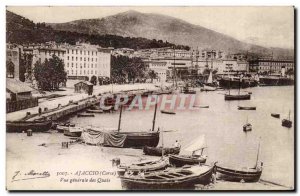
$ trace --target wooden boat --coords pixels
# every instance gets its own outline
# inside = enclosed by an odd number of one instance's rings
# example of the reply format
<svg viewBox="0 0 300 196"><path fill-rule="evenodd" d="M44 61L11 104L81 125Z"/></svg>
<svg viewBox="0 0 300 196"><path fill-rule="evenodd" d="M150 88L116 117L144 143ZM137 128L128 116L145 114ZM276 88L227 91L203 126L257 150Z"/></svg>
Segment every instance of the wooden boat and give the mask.
<svg viewBox="0 0 300 196"><path fill-rule="evenodd" d="M81 114L77 114L77 117L95 117L95 115L93 114L89 114L83 113Z"/></svg>
<svg viewBox="0 0 300 196"><path fill-rule="evenodd" d="M242 95L241 94L235 95L226 94L225 96L225 100L229 100L227 101L234 100L249 100L251 99L251 95L250 94L246 94Z"/></svg>
<svg viewBox="0 0 300 196"><path fill-rule="evenodd" d="M243 131L247 132L248 131L252 131L252 125L249 123L245 124L243 127Z"/></svg>
<svg viewBox="0 0 300 196"><path fill-rule="evenodd" d="M262 173L262 169L261 167L257 168L248 168L234 169L221 166L218 166L217 164L217 171L219 174L219 178L225 180L230 181L234 181L239 182L243 180L243 181L248 182L256 182L259 180Z"/></svg>
<svg viewBox="0 0 300 196"><path fill-rule="evenodd" d="M74 137L80 137L83 131L83 128L79 127L68 127L68 128L64 130L64 134L65 136Z"/></svg>
<svg viewBox="0 0 300 196"><path fill-rule="evenodd" d="M238 110L256 110L256 107L250 107L242 106L238 106Z"/></svg>
<svg viewBox="0 0 300 196"><path fill-rule="evenodd" d="M140 175L126 175L126 173L122 176L120 176L122 188L129 190L135 190L133 189L142 190L168 190L189 189L193 189L195 186L195 184L209 184L211 180L212 174L214 170L215 166L201 165L203 166L193 166L181 168L172 168L161 171L145 173L141 173Z"/></svg>
<svg viewBox="0 0 300 196"><path fill-rule="evenodd" d="M93 109L88 109L87 108L86 113L103 113L103 110Z"/></svg>
<svg viewBox="0 0 300 196"><path fill-rule="evenodd" d="M142 148L145 146L156 147L158 144L160 135L159 131L156 132L154 131L155 127L155 123L157 108L157 102L155 105L154 115L152 123L152 131L129 132L120 132L123 106L120 107L119 121L118 126L117 132L114 132L118 134L126 135L126 138L123 147L126 148L132 147L137 148Z"/></svg>
<svg viewBox="0 0 300 196"><path fill-rule="evenodd" d="M280 118L280 114L275 113L271 113L271 116L275 118Z"/></svg>
<svg viewBox="0 0 300 196"><path fill-rule="evenodd" d="M259 155L260 145L260 141L258 145L258 150L257 154L256 163L254 167L250 168L242 168L238 169L234 168L230 168L218 165L216 167L219 178L225 180L230 181L234 181L238 182L242 181L247 182L256 182L259 180L262 173L262 168L263 164L262 161L259 167L258 164Z"/></svg>
<svg viewBox="0 0 300 196"><path fill-rule="evenodd" d="M181 167L185 165L195 165L204 164L206 161L206 157L202 156L198 157L199 156L185 155L171 155L169 158L169 160L170 164L176 167Z"/></svg>
<svg viewBox="0 0 300 196"><path fill-rule="evenodd" d="M139 162L141 163L136 163L129 165L119 165L118 168L122 170L120 170L118 171L118 175L122 176L124 175L126 171L132 171L134 175L136 172L143 171L145 172L152 171L162 170L169 166L167 159L158 159L160 160L149 161Z"/></svg>
<svg viewBox="0 0 300 196"><path fill-rule="evenodd" d="M201 91L216 91L217 88L212 86L204 85L201 89Z"/></svg>
<svg viewBox="0 0 300 196"><path fill-rule="evenodd" d="M209 108L209 106L207 105L203 105L197 106L198 105L192 107L201 108Z"/></svg>
<svg viewBox="0 0 300 196"><path fill-rule="evenodd" d="M7 132L22 132L27 130L30 129L35 132L43 132L47 131L51 128L52 124L52 121L50 120L38 120L34 121L6 121L6 128Z"/></svg>
<svg viewBox="0 0 300 196"><path fill-rule="evenodd" d="M166 110L161 110L161 113L175 115L176 113L175 112Z"/></svg>
<svg viewBox="0 0 300 196"><path fill-rule="evenodd" d="M181 149L177 147L171 148L155 147L144 146L143 150L144 154L154 156L159 156L173 154L179 154L180 150Z"/></svg>
<svg viewBox="0 0 300 196"><path fill-rule="evenodd" d="M169 163L177 167L181 167L185 165L196 165L203 164L207 161L206 160L207 157L203 155L203 149L207 147L206 144L205 136L203 135L201 135L188 146L184 148L184 151L187 151L193 153L190 155L170 155L169 159ZM200 151L202 152L199 154L196 153Z"/></svg>
<svg viewBox="0 0 300 196"><path fill-rule="evenodd" d="M288 119L283 119L282 122L282 126L289 128L293 127L292 126L292 121L290 119L290 112L289 110L289 115Z"/></svg>

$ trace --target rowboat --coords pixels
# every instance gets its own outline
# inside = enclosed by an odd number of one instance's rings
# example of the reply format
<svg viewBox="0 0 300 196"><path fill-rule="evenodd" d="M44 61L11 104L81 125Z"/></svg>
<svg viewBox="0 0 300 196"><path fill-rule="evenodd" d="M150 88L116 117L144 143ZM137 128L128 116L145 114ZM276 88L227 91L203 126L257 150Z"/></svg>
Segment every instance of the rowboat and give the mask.
<svg viewBox="0 0 300 196"><path fill-rule="evenodd" d="M256 110L256 107L250 107L242 106L238 106L238 110Z"/></svg>
<svg viewBox="0 0 300 196"><path fill-rule="evenodd" d="M144 146L143 150L144 154L154 156L159 156L173 154L179 154L180 150L180 148L176 147L172 148L154 147Z"/></svg>
<svg viewBox="0 0 300 196"><path fill-rule="evenodd" d="M256 163L254 167L250 168L245 167L239 168L231 168L218 165L216 167L219 180L220 179L224 179L222 180L241 182L239 181L250 182L256 182L259 180L262 173L262 168L263 164L262 161L259 167L258 164L260 147L260 143L259 141L257 155L256 159Z"/></svg>
<svg viewBox="0 0 300 196"><path fill-rule="evenodd" d="M22 132L27 130L30 129L35 132L43 132L47 131L51 128L52 124L52 121L50 120L38 120L34 121L6 121L6 128L7 132Z"/></svg>
<svg viewBox="0 0 300 196"><path fill-rule="evenodd" d="M229 100L227 101L232 100L250 100L251 99L251 95L249 94L240 95L242 94L235 95L231 95L227 94L225 96L225 100Z"/></svg>
<svg viewBox="0 0 300 196"><path fill-rule="evenodd" d="M261 167L253 168L248 168L234 169L217 165L218 178L229 181L233 181L238 182L242 181L242 180L246 182L256 182L259 180L262 173L262 169Z"/></svg>
<svg viewBox="0 0 300 196"><path fill-rule="evenodd" d="M243 127L243 131L248 132L246 131L251 131L252 129L252 125L249 123L245 124Z"/></svg>
<svg viewBox="0 0 300 196"><path fill-rule="evenodd" d="M206 161L206 157L204 156L199 156L201 157L196 156L186 155L171 155L169 158L169 160L170 164L175 166L176 167L181 167L185 165L195 165L204 164Z"/></svg>
<svg viewBox="0 0 300 196"><path fill-rule="evenodd" d="M275 113L271 113L271 116L275 118L280 118L280 114Z"/></svg>
<svg viewBox="0 0 300 196"><path fill-rule="evenodd" d="M293 127L292 126L292 121L290 119L290 110L289 113L288 119L283 119L282 122L282 126L289 128Z"/></svg>
<svg viewBox="0 0 300 196"><path fill-rule="evenodd" d="M99 109L88 109L87 108L86 113L103 113L103 110Z"/></svg>
<svg viewBox="0 0 300 196"><path fill-rule="evenodd" d="M146 146L155 147L158 145L159 139L159 132L145 131L147 132L114 132L117 134L127 135L124 143L124 148L134 147L135 148L143 148L146 144Z"/></svg>
<svg viewBox="0 0 300 196"><path fill-rule="evenodd" d="M177 167L181 167L185 165L195 165L204 164L206 161L207 156L203 155L203 149L207 147L206 142L205 135L201 135L193 141L192 140L191 144L183 148L183 151L187 152L191 152L191 156L190 154L188 155L185 154L181 155L170 155L169 159L169 163ZM200 151L200 155L199 153Z"/></svg>
<svg viewBox="0 0 300 196"><path fill-rule="evenodd" d="M77 117L95 117L95 115L93 114L87 114L81 113L83 114L77 114Z"/></svg>
<svg viewBox="0 0 300 196"><path fill-rule="evenodd" d="M127 173L120 177L122 186L123 189L132 190L136 189L139 190L174 190L187 189L191 189L195 188L195 184L203 184L205 185L210 183L211 179L215 166L201 165L203 166L192 166L181 168L172 168L161 171L145 173L142 172L138 175L127 175Z"/></svg>
<svg viewBox="0 0 300 196"><path fill-rule="evenodd" d="M175 115L176 113L171 111L163 110L161 110L161 113L168 114L170 114Z"/></svg>
<svg viewBox="0 0 300 196"><path fill-rule="evenodd" d="M79 127L68 127L68 128L64 130L64 134L65 136L74 137L80 137L83 131L83 128Z"/></svg>
<svg viewBox="0 0 300 196"><path fill-rule="evenodd" d="M201 108L209 108L209 106L207 105L198 105L200 106L195 105L195 106L192 107Z"/></svg>
<svg viewBox="0 0 300 196"><path fill-rule="evenodd" d="M121 176L123 176L124 175L126 171L132 171L133 174L137 174L135 173L141 171L147 172L148 171L153 171L162 170L166 168L169 164L167 159L160 159L158 160L150 161L146 161L138 163L136 163L129 165L120 165L117 167L121 170L118 171L118 175Z"/></svg>

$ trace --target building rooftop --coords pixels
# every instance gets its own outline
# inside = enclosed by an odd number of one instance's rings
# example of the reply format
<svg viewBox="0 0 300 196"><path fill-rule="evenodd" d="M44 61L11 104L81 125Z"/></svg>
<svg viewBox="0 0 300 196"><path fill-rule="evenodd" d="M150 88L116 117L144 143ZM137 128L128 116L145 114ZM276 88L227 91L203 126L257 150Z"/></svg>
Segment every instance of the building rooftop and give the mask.
<svg viewBox="0 0 300 196"><path fill-rule="evenodd" d="M15 93L30 92L34 90L34 89L30 87L25 83L15 79L7 78L6 79L6 89L10 92Z"/></svg>

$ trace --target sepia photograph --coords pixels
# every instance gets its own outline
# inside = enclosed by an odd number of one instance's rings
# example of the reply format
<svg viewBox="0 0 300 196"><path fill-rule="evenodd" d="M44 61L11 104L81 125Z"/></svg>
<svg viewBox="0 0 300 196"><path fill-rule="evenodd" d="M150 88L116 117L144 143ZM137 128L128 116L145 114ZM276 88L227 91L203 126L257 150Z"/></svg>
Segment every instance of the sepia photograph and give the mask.
<svg viewBox="0 0 300 196"><path fill-rule="evenodd" d="M178 191L295 191L296 161L295 107L296 83L295 58L295 7L290 6L96 6L6 6L6 134L6 191L57 191Z"/></svg>

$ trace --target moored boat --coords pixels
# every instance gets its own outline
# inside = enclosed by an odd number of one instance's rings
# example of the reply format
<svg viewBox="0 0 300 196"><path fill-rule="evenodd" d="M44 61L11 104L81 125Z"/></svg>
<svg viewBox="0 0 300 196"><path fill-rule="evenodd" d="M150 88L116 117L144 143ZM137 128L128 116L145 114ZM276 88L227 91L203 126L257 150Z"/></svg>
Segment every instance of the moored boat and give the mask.
<svg viewBox="0 0 300 196"><path fill-rule="evenodd" d="M251 99L251 95L249 94L239 94L235 95L225 94L225 100L229 100L227 101L234 100L249 100Z"/></svg>
<svg viewBox="0 0 300 196"><path fill-rule="evenodd" d="M158 147L154 147L144 146L143 149L144 154L154 156L159 156L173 154L179 154L180 150L180 148L176 147L172 148Z"/></svg>
<svg viewBox="0 0 300 196"><path fill-rule="evenodd" d="M175 115L176 113L175 112L167 110L161 110L161 113Z"/></svg>
<svg viewBox="0 0 300 196"><path fill-rule="evenodd" d="M280 118L280 114L276 113L271 113L271 116L275 118Z"/></svg>
<svg viewBox="0 0 300 196"><path fill-rule="evenodd" d="M225 167L217 165L216 168L217 168L217 172L219 176L218 178L228 181L232 181L239 182L243 180L243 181L248 182L256 182L259 180L262 173L262 169L261 167L257 168L242 168L238 169Z"/></svg>
<svg viewBox="0 0 300 196"><path fill-rule="evenodd" d="M256 107L252 107L248 106L249 107L243 106L238 106L238 110L256 110Z"/></svg>
<svg viewBox="0 0 300 196"><path fill-rule="evenodd" d="M103 113L104 111L100 109L88 109L87 108L86 113Z"/></svg>
<svg viewBox="0 0 300 196"><path fill-rule="evenodd" d="M252 129L252 125L250 123L246 123L248 124L243 125L243 131L248 132L246 131L251 131Z"/></svg>
<svg viewBox="0 0 300 196"><path fill-rule="evenodd" d="M77 117L95 117L95 115L94 114L80 113L82 114L77 114Z"/></svg>
<svg viewBox="0 0 300 196"><path fill-rule="evenodd" d="M289 110L289 115L288 119L283 119L282 122L282 126L289 128L293 127L292 126L292 121L290 119L290 112Z"/></svg>
<svg viewBox="0 0 300 196"><path fill-rule="evenodd" d="M47 131L51 128L52 124L52 121L50 120L37 120L33 121L6 121L6 128L7 132L22 132L27 130L30 129L35 132L43 132Z"/></svg>
<svg viewBox="0 0 300 196"><path fill-rule="evenodd" d="M138 148L142 148L146 145L151 147L155 147L158 145L159 139L159 132L151 131L143 131L139 132L115 132L113 133L124 135L126 135L126 137L123 148L127 148L131 147Z"/></svg>
<svg viewBox="0 0 300 196"><path fill-rule="evenodd" d="M65 136L74 137L80 137L83 131L83 128L79 127L69 127L66 129L64 129L64 134Z"/></svg>
<svg viewBox="0 0 300 196"><path fill-rule="evenodd" d="M119 170L118 172L119 176L123 176L124 175L126 171L132 171L134 175L137 172L144 171L144 172L162 170L169 166L167 159L162 158L162 159L151 161L146 161L138 163L134 163L129 165L119 165L118 168L122 170Z"/></svg>
<svg viewBox="0 0 300 196"><path fill-rule="evenodd" d="M211 180L212 174L214 170L215 166L201 165L203 166L192 166L181 168L172 168L161 171L145 173L143 173L140 175L135 175L127 176L126 173L122 176L120 176L122 186L124 189L131 190L137 189L138 190L170 190L189 189L193 189L195 186L195 184L209 184Z"/></svg>
<svg viewBox="0 0 300 196"><path fill-rule="evenodd" d="M193 153L190 155L183 154L181 155L170 155L169 160L169 162L170 164L175 166L176 167L181 167L185 165L196 165L203 164L206 162L207 156L203 155L203 149L207 147L205 137L204 135L201 135L189 145L183 149L184 151ZM200 155L199 153L200 151Z"/></svg>

